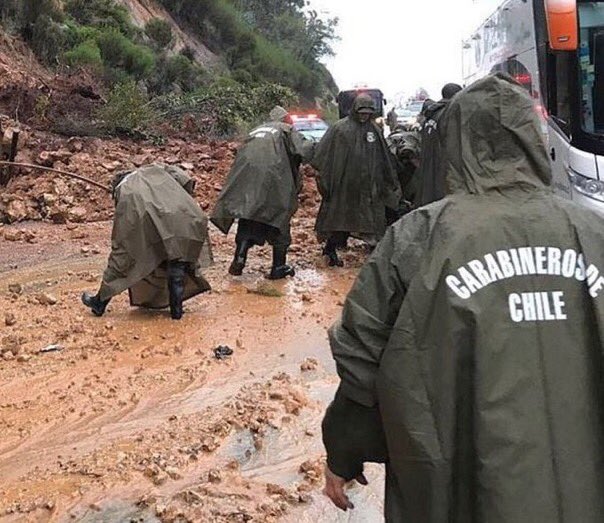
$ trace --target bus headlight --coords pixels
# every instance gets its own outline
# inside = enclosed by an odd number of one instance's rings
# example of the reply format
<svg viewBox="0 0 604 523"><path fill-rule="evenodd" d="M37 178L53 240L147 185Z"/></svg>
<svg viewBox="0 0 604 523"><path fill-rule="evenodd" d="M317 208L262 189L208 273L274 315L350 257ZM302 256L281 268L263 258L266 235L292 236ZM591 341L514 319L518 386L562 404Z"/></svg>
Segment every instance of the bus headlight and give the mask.
<svg viewBox="0 0 604 523"><path fill-rule="evenodd" d="M596 200L604 202L604 182L583 176L571 170L569 177L573 187L579 193Z"/></svg>

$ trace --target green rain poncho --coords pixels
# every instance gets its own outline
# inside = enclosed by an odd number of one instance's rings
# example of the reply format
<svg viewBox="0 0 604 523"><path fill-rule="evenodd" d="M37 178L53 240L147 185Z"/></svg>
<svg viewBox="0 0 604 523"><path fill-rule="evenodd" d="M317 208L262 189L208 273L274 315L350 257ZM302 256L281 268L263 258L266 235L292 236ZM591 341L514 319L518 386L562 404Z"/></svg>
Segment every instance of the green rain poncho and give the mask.
<svg viewBox="0 0 604 523"><path fill-rule="evenodd" d="M429 106L424 112L425 119L421 133L421 148L420 165L416 172L418 191L416 196L418 206L425 205L441 199L446 195L444 160L438 129L440 122L451 100L444 99Z"/></svg>
<svg viewBox="0 0 604 523"><path fill-rule="evenodd" d="M270 113L274 120L254 129L249 135L239 151L210 220L226 235L236 219L245 219L271 226L279 230L283 236L289 236L290 222L298 207L298 196L302 182L299 172L300 163L309 160L313 146L289 125L280 121L281 113Z"/></svg>
<svg viewBox="0 0 604 523"><path fill-rule="evenodd" d="M332 126L318 145L312 163L319 172L318 185L322 198L322 202L316 224L316 231L321 240L325 239L335 232L346 232L363 239L378 240L382 237L386 229L386 208L397 211L401 198L401 190L391 156L381 130L373 121L362 124L358 119L358 110L364 107L375 109L373 100L367 95L359 95L354 102L351 115Z"/></svg>
<svg viewBox="0 0 604 523"><path fill-rule="evenodd" d="M116 205L112 236L112 249L99 294L103 301L129 289L131 305L152 308L163 308L169 306L169 298L165 262L176 260L190 263L193 269L186 276L184 298L188 299L210 289L209 285L200 272L201 264L207 265L211 264L211 251L207 228L207 219L200 207L186 189L194 182L181 169L164 165L149 165L128 174L115 190Z"/></svg>
<svg viewBox="0 0 604 523"><path fill-rule="evenodd" d="M529 96L509 78L495 76L483 79L453 98L441 129L447 160L448 198L409 214L390 229L358 279L345 304L342 319L330 331L332 351L342 380L340 390L324 421L324 438L333 471L351 479L359 472L362 462L387 458L386 518L388 522L457 523L596 523L604 521L604 221L600 215L552 195L550 167L537 113Z"/></svg>

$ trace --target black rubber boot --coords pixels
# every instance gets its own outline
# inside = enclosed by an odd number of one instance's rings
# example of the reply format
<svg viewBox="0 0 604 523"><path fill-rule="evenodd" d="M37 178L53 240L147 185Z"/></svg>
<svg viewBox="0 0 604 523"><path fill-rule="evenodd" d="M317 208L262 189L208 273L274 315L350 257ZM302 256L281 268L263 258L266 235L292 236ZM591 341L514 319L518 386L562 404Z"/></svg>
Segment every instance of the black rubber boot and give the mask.
<svg viewBox="0 0 604 523"><path fill-rule="evenodd" d="M168 267L168 286L169 294L170 312L172 320L180 320L183 315L183 304L186 272L185 267L185 263L181 262L169 262Z"/></svg>
<svg viewBox="0 0 604 523"><path fill-rule="evenodd" d="M270 280L279 280L288 277L295 277L295 272L294 268L286 264L288 246L277 246L273 248L273 265L270 274L266 277Z"/></svg>
<svg viewBox="0 0 604 523"><path fill-rule="evenodd" d="M95 316L99 317L103 316L110 301L110 299L104 301L99 298L98 295L92 295L84 291L81 298L84 305L90 308L92 312Z"/></svg>
<svg viewBox="0 0 604 523"><path fill-rule="evenodd" d="M237 276L241 276L245 267L247 259L247 255L249 250L253 245L249 242L245 240L237 243L234 259L228 271L230 275Z"/></svg>
<svg viewBox="0 0 604 523"><path fill-rule="evenodd" d="M327 242L323 250L323 255L328 258L328 263L329 267L343 267L344 265L343 261L338 257L337 250L334 243L330 238Z"/></svg>

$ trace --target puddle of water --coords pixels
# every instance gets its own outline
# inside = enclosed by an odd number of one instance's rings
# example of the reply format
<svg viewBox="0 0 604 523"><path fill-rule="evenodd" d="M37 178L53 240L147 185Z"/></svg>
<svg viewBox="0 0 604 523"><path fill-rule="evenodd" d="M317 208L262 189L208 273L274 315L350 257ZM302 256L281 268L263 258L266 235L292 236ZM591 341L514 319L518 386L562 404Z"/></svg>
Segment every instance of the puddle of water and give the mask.
<svg viewBox="0 0 604 523"><path fill-rule="evenodd" d="M78 509L71 511L72 516L68 516L60 520L60 523L70 523L74 521L82 523L161 523L159 519L149 510L139 508L128 502L116 501L112 501L94 505L96 508Z"/></svg>
<svg viewBox="0 0 604 523"><path fill-rule="evenodd" d="M250 432L232 435L219 451L224 460L239 459L243 476L262 482L274 483L289 487L302 480L297 470L303 461L319 457L323 452L320 435L320 425L325 406L332 399L337 379L333 379L333 364L321 322L338 314L335 302L343 297L351 282L347 271L323 272L310 268L300 270L296 279L273 284L284 292L283 298L265 298L246 293L246 286L250 286L251 277L241 282L225 282L221 293L201 297L186 304L189 313L177 330L164 313L152 313L128 309L125 295L115 302L116 309L104 321L112 324L127 347L133 332L147 345L171 346L178 343L190 347L198 343L209 351L217 340L233 343L239 332L245 343L245 350L236 351L231 367L210 376L208 383L183 388L182 383L147 395L131 410L118 409L96 418L67 422L60 428L38 433L24 441L19 448L0 456L1 470L26 470L31 463L48 461L48 456L71 454L71 448L80 455L105 443L163 423L171 415L185 416L222 403L246 384L262 381L284 371L294 376L300 376L300 363L307 357L317 358L322 364L319 370L302 374L303 380L310 386L307 392L320 406L303 410L299 417L290 416L291 422L267 433L262 448L256 450ZM137 508L128 498L135 499L125 489L111 494L100 493L99 511L79 503L75 520L87 523L108 522L157 522L156 517ZM379 521L374 514L381 514L380 496L370 499L364 488L360 498L368 508L355 512L368 516L363 519L336 519L340 516L318 495L314 503L300 512L306 518L295 521ZM120 357L117 368L139 365L137 349ZM241 314L245 321L234 320L232 330L224 319L224 310ZM302 294L311 295L312 302L302 300ZM144 365L161 363L149 359ZM201 333L191 337L192 328ZM57 374L56 380L62 379L65 374ZM63 521L75 521L68 517Z"/></svg>
<svg viewBox="0 0 604 523"><path fill-rule="evenodd" d="M234 434L225 443L219 452L222 457L239 460L243 476L257 481L277 484L284 487L291 487L300 481L299 467L305 460L319 457L324 451L320 437L320 426L324 412L324 408L333 397L336 385L332 379L321 378L309 379L310 388L308 392L312 399L319 402L321 406L315 409L307 409L298 417L292 417L291 423L286 423L278 430L270 430L263 440L263 446L258 452L254 447L252 435L249 431ZM365 470L370 483L368 487L354 486L350 492L350 497L356 508L346 513L340 511L326 498L319 491L313 494L311 503L295 510L281 521L295 523L339 522L368 523L383 521L384 472L382 467L375 465L368 465ZM312 438L305 434L307 430L311 430Z"/></svg>

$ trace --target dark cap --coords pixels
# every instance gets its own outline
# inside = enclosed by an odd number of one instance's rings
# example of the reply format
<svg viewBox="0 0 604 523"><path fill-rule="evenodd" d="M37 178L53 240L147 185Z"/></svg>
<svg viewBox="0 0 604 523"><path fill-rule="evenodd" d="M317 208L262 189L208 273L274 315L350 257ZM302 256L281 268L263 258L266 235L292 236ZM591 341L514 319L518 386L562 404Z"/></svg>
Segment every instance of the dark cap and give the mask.
<svg viewBox="0 0 604 523"><path fill-rule="evenodd" d="M377 112L375 103L373 99L369 95L365 94L361 94L356 97L353 106L353 111L357 113L363 114L373 114Z"/></svg>

